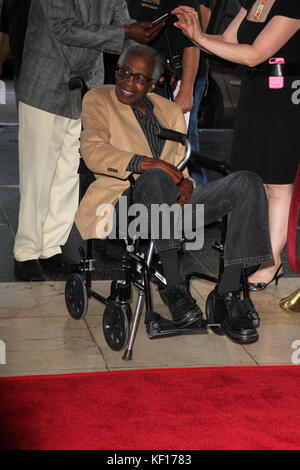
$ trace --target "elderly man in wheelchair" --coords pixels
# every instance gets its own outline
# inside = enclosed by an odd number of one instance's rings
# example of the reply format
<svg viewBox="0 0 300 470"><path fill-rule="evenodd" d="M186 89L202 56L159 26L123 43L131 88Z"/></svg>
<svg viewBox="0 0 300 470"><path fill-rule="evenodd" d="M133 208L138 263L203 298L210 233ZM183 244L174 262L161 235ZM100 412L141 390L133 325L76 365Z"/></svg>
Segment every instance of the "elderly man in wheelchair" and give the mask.
<svg viewBox="0 0 300 470"><path fill-rule="evenodd" d="M203 232L203 226L230 214L224 247L224 268L209 298L210 317L223 333L236 342L242 344L254 342L258 339L257 327L259 323L259 316L245 289L243 299L240 293L241 280L244 268L256 265L272 258L268 234L265 191L259 177L249 172L236 172L197 188L184 166L187 158L186 131L184 118L179 106L152 92L162 72L160 57L149 46L133 46L124 52L120 58L116 72L116 85L107 85L90 90L84 97L82 117L81 154L89 170L95 175L95 179L84 194L75 218L76 224L83 239L88 240L103 238L116 232L120 235L120 221L130 207L137 204L145 208L148 220L139 219L139 224L134 225L142 238L149 238L150 247L144 261L133 250L135 234L127 233L127 244L131 262L143 267L144 277L142 283L135 278L135 283L146 296L147 312L152 310L147 284L151 261L156 258L161 269L160 278L166 280L159 285L161 296L169 310L173 321L169 323L169 332L199 330L205 327L203 315L196 301L191 295L179 269L178 256L187 232L183 226L178 230L184 210L189 205L190 234ZM167 235L162 228L164 215L155 219L151 209L155 206L176 207L170 219L172 223ZM66 295L67 305L72 304L72 294L71 279ZM131 344L136 328L135 323L132 327ZM187 248L194 249L190 239ZM202 207L205 217L200 217ZM111 294L109 300L115 299Z"/></svg>

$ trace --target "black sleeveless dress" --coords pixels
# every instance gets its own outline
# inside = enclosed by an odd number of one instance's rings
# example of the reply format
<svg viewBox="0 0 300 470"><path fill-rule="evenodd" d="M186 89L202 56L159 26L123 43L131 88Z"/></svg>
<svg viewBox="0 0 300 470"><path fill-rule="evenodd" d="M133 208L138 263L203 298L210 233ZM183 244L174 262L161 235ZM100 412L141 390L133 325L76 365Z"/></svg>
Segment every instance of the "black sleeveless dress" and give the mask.
<svg viewBox="0 0 300 470"><path fill-rule="evenodd" d="M258 174L262 179L264 183L275 184L288 184L294 182L297 168L300 158L300 73L295 76L286 76L284 82L284 89L269 89L268 76L256 75L252 76L245 72L242 81L240 99L237 113L232 152L231 165L233 170L249 170ZM277 15L300 19L300 0L275 0L273 5L265 22L254 22L245 18L241 24L238 33L238 43L252 44L256 38L272 18ZM300 29L274 57L284 57L286 63L300 63ZM256 0L241 0L242 5L249 12Z"/></svg>

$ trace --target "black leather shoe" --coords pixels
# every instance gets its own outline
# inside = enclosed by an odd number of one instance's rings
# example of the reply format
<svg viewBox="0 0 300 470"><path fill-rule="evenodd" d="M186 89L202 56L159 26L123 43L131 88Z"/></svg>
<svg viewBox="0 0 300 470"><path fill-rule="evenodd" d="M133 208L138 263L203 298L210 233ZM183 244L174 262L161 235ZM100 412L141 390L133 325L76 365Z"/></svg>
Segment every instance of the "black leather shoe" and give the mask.
<svg viewBox="0 0 300 470"><path fill-rule="evenodd" d="M172 316L173 323L178 327L184 328L184 327L192 324L202 319L203 315L200 308L192 297L189 293L187 293L185 285L183 283L179 285L164 289L161 293L161 296L164 302L168 307Z"/></svg>
<svg viewBox="0 0 300 470"><path fill-rule="evenodd" d="M250 297L247 297L242 300L241 301L242 307L245 314L247 314L252 322L253 327L257 328L259 326L260 322L260 317L254 306L252 301Z"/></svg>
<svg viewBox="0 0 300 470"><path fill-rule="evenodd" d="M79 272L79 264L76 264L68 258L63 254L57 254L53 256L48 258L40 258L39 260L41 265L44 269L48 269L54 272L61 274L68 274L75 273Z"/></svg>
<svg viewBox="0 0 300 470"><path fill-rule="evenodd" d="M240 344L246 344L255 342L258 338L258 334L255 327L253 325L253 321L243 303L240 298L239 292L232 292L225 294L218 294L217 285L213 292L214 296L213 308L214 320L219 323L229 338Z"/></svg>
<svg viewBox="0 0 300 470"><path fill-rule="evenodd" d="M38 260L34 259L32 260L25 261L21 262L16 260L14 260L15 268L15 275L20 278L26 281L45 281L45 277L42 269Z"/></svg>

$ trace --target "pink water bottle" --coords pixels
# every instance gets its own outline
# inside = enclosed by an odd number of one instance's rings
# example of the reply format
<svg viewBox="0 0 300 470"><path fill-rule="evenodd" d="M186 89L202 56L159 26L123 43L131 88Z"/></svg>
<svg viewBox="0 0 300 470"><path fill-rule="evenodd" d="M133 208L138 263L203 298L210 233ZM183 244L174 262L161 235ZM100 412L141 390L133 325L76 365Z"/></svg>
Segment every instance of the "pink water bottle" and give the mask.
<svg viewBox="0 0 300 470"><path fill-rule="evenodd" d="M269 76L269 88L272 89L282 89L284 86L284 77L282 76ZM284 58L273 58L269 59L269 64L284 64L285 62Z"/></svg>

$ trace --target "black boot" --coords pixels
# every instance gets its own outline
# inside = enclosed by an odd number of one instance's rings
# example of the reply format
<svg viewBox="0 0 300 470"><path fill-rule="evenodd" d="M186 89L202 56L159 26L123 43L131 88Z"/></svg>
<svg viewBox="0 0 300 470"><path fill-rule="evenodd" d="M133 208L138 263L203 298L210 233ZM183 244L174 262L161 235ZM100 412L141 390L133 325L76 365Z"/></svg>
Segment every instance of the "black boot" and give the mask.
<svg viewBox="0 0 300 470"><path fill-rule="evenodd" d="M249 312L241 299L238 291L221 294L218 293L218 286L216 286L214 292L213 290L214 296L213 308L214 320L219 323L229 338L240 344L246 344L255 342L258 338L258 334L253 324L253 321Z"/></svg>
<svg viewBox="0 0 300 470"><path fill-rule="evenodd" d="M173 321L175 325L181 328L192 324L202 319L203 315L200 308L192 297L187 291L183 282L179 285L164 289L160 291L161 297L166 305L167 305L172 316Z"/></svg>

